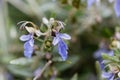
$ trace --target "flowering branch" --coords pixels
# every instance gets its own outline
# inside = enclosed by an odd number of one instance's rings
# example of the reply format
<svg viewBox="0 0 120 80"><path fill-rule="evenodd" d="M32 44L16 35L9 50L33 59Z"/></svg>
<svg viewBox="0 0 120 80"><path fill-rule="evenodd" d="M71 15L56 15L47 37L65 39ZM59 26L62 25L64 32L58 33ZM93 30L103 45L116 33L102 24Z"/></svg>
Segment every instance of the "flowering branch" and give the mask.
<svg viewBox="0 0 120 80"><path fill-rule="evenodd" d="M103 48L102 46L100 50L99 50L95 53L95 57L97 58L100 65L101 71L100 69L101 73L101 77L106 79L109 80L120 80L120 63L119 65L120 59L120 31L119 33L120 28L117 27L116 30L115 34L111 41L111 44L109 46L109 50L106 49L105 51L105 46L103 51L102 47Z"/></svg>
<svg viewBox="0 0 120 80"><path fill-rule="evenodd" d="M43 43L40 50L42 51L40 52L44 52L43 49L44 51L45 41L46 41L50 38L54 38L53 39L52 43L49 43L54 45L53 46L54 46L56 46L57 44L58 50L58 51L64 62L67 58L68 51L67 53L68 48L67 44L63 41L66 40L70 40L71 38L71 36L67 35L69 34L63 33L63 34L59 32L63 29L64 29L65 22L64 24L62 21L54 20L54 18L50 18L50 20L49 20L46 18L41 19L43 20L43 22L47 27L48 29L43 33L40 29L39 31L39 27L32 22L28 21L22 21L17 24L21 24L20 29L20 30L24 30L24 29L30 34L26 35L22 35L20 38L21 41L25 41L24 48L24 54L27 58L31 58L34 50L34 39L36 39L41 42L42 42L42 41L35 37L45 36L44 40L43 41ZM51 48L52 46L53 45L50 45Z"/></svg>
<svg viewBox="0 0 120 80"><path fill-rule="evenodd" d="M20 40L25 42L24 45L24 56L28 58L31 58L34 51L35 51L34 46L35 41L34 39L38 40L38 41L43 43L42 44L40 47L40 52L42 53L46 52L45 48L46 50L47 48L47 52L51 52L52 54L51 50L52 52L52 47L57 46L59 55L60 55L63 61L65 61L67 58L68 50L67 52L68 48L68 47L64 40L69 40L71 39L71 35L70 37L69 35L65 33L63 33L59 32L63 29L64 29L64 25L66 25L62 22L57 20L54 20L54 18L50 18L50 20L46 19L48 18L43 18L43 24L47 26L47 30L44 32L41 31L38 26L33 23L29 21L22 21L17 24L21 24L20 29L21 30L25 30L30 34L24 35L23 34L20 38ZM47 59L49 60L45 65L41 71L35 76L33 80L36 80L41 77L41 76L47 67L52 63L51 59ZM39 64L39 60L44 56L39 55L41 56L37 55L35 59L34 60L33 64L31 65L31 69L34 70L37 66ZM41 37L39 36L44 36L44 39L38 39Z"/></svg>

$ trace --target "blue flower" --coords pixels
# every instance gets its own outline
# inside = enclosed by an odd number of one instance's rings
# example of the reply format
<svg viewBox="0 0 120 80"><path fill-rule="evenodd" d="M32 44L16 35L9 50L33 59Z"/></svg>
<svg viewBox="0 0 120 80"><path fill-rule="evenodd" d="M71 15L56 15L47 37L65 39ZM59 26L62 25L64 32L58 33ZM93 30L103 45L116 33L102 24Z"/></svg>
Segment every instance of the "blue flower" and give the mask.
<svg viewBox="0 0 120 80"><path fill-rule="evenodd" d="M103 70L105 66L103 62L102 55L102 53L107 54L110 56L113 56L114 55L114 51L113 50L109 50L105 48L102 48L98 49L96 52L95 50L94 57L95 58L96 58L100 64L101 69Z"/></svg>
<svg viewBox="0 0 120 80"><path fill-rule="evenodd" d="M115 74L110 72L103 72L102 75L102 77L107 79L108 80L114 80Z"/></svg>
<svg viewBox="0 0 120 80"><path fill-rule="evenodd" d="M95 2L96 4L96 0L87 0L87 6L88 8L91 7Z"/></svg>
<svg viewBox="0 0 120 80"><path fill-rule="evenodd" d="M115 14L116 12L117 17L120 17L120 0L116 0L114 6Z"/></svg>
<svg viewBox="0 0 120 80"><path fill-rule="evenodd" d="M117 17L120 17L120 0L116 0L114 4L114 9ZM87 6L88 8L91 7L95 2L97 5L97 0L87 0Z"/></svg>
<svg viewBox="0 0 120 80"><path fill-rule="evenodd" d="M112 73L112 72L102 72L102 78L106 78L107 80L120 80L120 78L115 78L116 73ZM115 78L115 79L114 78Z"/></svg>
<svg viewBox="0 0 120 80"><path fill-rule="evenodd" d="M28 58L31 58L32 54L34 50L33 46L34 48L34 43L33 34L30 34L26 35L22 35L20 38L21 41L26 41L24 44L24 56Z"/></svg>
<svg viewBox="0 0 120 80"><path fill-rule="evenodd" d="M68 46L66 44L62 39L70 40L72 38L67 34L56 33L55 37L54 38L52 43L54 46L58 44L58 51L61 56L64 62L67 58L67 53L68 55L67 49L68 51Z"/></svg>

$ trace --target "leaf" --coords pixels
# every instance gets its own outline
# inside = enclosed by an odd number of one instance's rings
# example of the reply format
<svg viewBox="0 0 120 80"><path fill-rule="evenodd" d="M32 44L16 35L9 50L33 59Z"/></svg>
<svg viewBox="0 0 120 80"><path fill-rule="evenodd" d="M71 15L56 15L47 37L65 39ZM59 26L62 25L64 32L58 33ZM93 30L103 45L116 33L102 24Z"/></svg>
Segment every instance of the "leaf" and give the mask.
<svg viewBox="0 0 120 80"><path fill-rule="evenodd" d="M66 61L64 61L62 59L59 58L58 61L60 62L58 64L56 63L56 66L58 70L60 70L60 71L64 71L64 70L69 68L75 65L74 64L79 60L79 57L78 56L72 56L68 59ZM57 59L57 58L56 59ZM60 60L61 60L61 61ZM60 63L61 62L61 63Z"/></svg>
<svg viewBox="0 0 120 80"><path fill-rule="evenodd" d="M120 49L115 49L114 52L115 56L120 56Z"/></svg>
<svg viewBox="0 0 120 80"><path fill-rule="evenodd" d="M18 58L10 61L10 64L19 65L25 65L29 64L33 62L32 59L28 59L23 57L19 58Z"/></svg>
<svg viewBox="0 0 120 80"><path fill-rule="evenodd" d="M120 61L118 57L116 56L110 56L107 54L102 54L102 58L106 60L109 60L115 62L119 62Z"/></svg>
<svg viewBox="0 0 120 80"><path fill-rule="evenodd" d="M96 61L95 65L97 73L97 76L98 80L102 80L101 77L101 70L100 65L98 61Z"/></svg>
<svg viewBox="0 0 120 80"><path fill-rule="evenodd" d="M74 74L74 76L70 79L73 80L78 80L78 74Z"/></svg>
<svg viewBox="0 0 120 80"><path fill-rule="evenodd" d="M19 66L11 65L9 65L7 66L9 71L15 75L17 75L27 77L32 77L33 75L31 69L27 67L27 68Z"/></svg>

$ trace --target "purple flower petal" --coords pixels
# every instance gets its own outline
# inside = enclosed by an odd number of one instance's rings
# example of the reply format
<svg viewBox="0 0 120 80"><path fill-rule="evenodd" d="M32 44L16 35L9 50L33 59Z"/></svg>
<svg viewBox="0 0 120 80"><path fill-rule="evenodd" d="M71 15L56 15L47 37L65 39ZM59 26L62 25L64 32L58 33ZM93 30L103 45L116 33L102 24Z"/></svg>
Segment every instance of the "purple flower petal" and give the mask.
<svg viewBox="0 0 120 80"><path fill-rule="evenodd" d="M29 35L22 35L20 38L21 41L26 41L30 39L31 37L30 33Z"/></svg>
<svg viewBox="0 0 120 80"><path fill-rule="evenodd" d="M108 54L110 56L114 56L114 51L105 49L106 48L102 48L98 49L96 52L95 50L94 57L95 58L101 58L101 55L104 53Z"/></svg>
<svg viewBox="0 0 120 80"><path fill-rule="evenodd" d="M109 53L109 50L108 50L104 48L102 48L98 49L96 52L95 50L94 57L95 58L101 58L102 53Z"/></svg>
<svg viewBox="0 0 120 80"><path fill-rule="evenodd" d="M119 78L115 80L120 80L120 78Z"/></svg>
<svg viewBox="0 0 120 80"><path fill-rule="evenodd" d="M29 43L29 41L28 41L24 43L24 49L27 50L32 47Z"/></svg>
<svg viewBox="0 0 120 80"><path fill-rule="evenodd" d="M58 44L58 49L59 53L61 56L64 62L67 58L67 52L68 54L67 49L67 45L61 40Z"/></svg>
<svg viewBox="0 0 120 80"><path fill-rule="evenodd" d="M33 72L34 76L38 76L40 73L42 69L40 66L39 68L38 68Z"/></svg>
<svg viewBox="0 0 120 80"><path fill-rule="evenodd" d="M52 43L55 47L56 43L57 45L58 43L60 40L60 39L57 35L56 38L55 36Z"/></svg>
<svg viewBox="0 0 120 80"><path fill-rule="evenodd" d="M26 41L24 44L24 56L28 58L31 58L34 48L32 47L34 47L34 43L33 34L30 34L26 35L22 35L20 38L21 41Z"/></svg>
<svg viewBox="0 0 120 80"><path fill-rule="evenodd" d="M105 78L109 78L112 74L113 73L103 72L102 73L102 77Z"/></svg>
<svg viewBox="0 0 120 80"><path fill-rule="evenodd" d="M87 6L88 8L92 6L96 1L97 0L87 0Z"/></svg>
<svg viewBox="0 0 120 80"><path fill-rule="evenodd" d="M103 72L102 75L103 78L107 78L109 80L113 80L115 75L115 74L107 72Z"/></svg>
<svg viewBox="0 0 120 80"><path fill-rule="evenodd" d="M24 50L24 56L28 58L31 58L33 51L33 49L29 49L31 50Z"/></svg>
<svg viewBox="0 0 120 80"><path fill-rule="evenodd" d="M114 51L112 50L110 50L109 53L106 53L110 56L114 56Z"/></svg>
<svg viewBox="0 0 120 80"><path fill-rule="evenodd" d="M71 39L71 36L65 33L66 34L59 34L60 37L64 39L69 40Z"/></svg>
<svg viewBox="0 0 120 80"><path fill-rule="evenodd" d="M61 43L65 44L64 45L64 47L67 51L68 49L68 47L66 43L62 40L61 39Z"/></svg>
<svg viewBox="0 0 120 80"><path fill-rule="evenodd" d="M111 73L113 74L107 79L110 80L114 80L115 74Z"/></svg>
<svg viewBox="0 0 120 80"><path fill-rule="evenodd" d="M34 39L33 39L29 40L30 47L31 45L33 48L34 44Z"/></svg>
<svg viewBox="0 0 120 80"><path fill-rule="evenodd" d="M56 33L56 37L54 37L52 44L55 45L59 44L58 45L58 51L64 62L67 58L67 52L68 54L67 50L68 48L66 44L62 39L63 37L63 39L67 39L68 40L72 38L67 34Z"/></svg>
<svg viewBox="0 0 120 80"><path fill-rule="evenodd" d="M28 58L31 58L34 48L33 50L33 46L30 45L29 41L27 41L26 43L25 41L24 48L24 56Z"/></svg>
<svg viewBox="0 0 120 80"><path fill-rule="evenodd" d="M104 61L105 63L105 59L103 62L102 55L103 54L108 54L110 56L114 56L114 52L111 50L109 50L105 48L102 48L98 49L96 52L95 50L94 57L95 58L99 61L101 69L103 70L105 66Z"/></svg>
<svg viewBox="0 0 120 80"><path fill-rule="evenodd" d="M117 17L120 17L120 0L116 0L114 6L115 14L116 12Z"/></svg>

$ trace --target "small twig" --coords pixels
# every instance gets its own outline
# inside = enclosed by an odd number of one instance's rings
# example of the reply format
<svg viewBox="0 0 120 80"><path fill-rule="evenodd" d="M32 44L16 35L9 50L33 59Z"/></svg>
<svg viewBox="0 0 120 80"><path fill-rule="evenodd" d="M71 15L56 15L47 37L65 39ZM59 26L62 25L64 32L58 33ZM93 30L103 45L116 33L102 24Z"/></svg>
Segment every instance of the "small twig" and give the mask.
<svg viewBox="0 0 120 80"><path fill-rule="evenodd" d="M33 80L35 80L39 79L45 70L52 62L50 59L45 65L42 70L40 70L39 74L35 76Z"/></svg>

